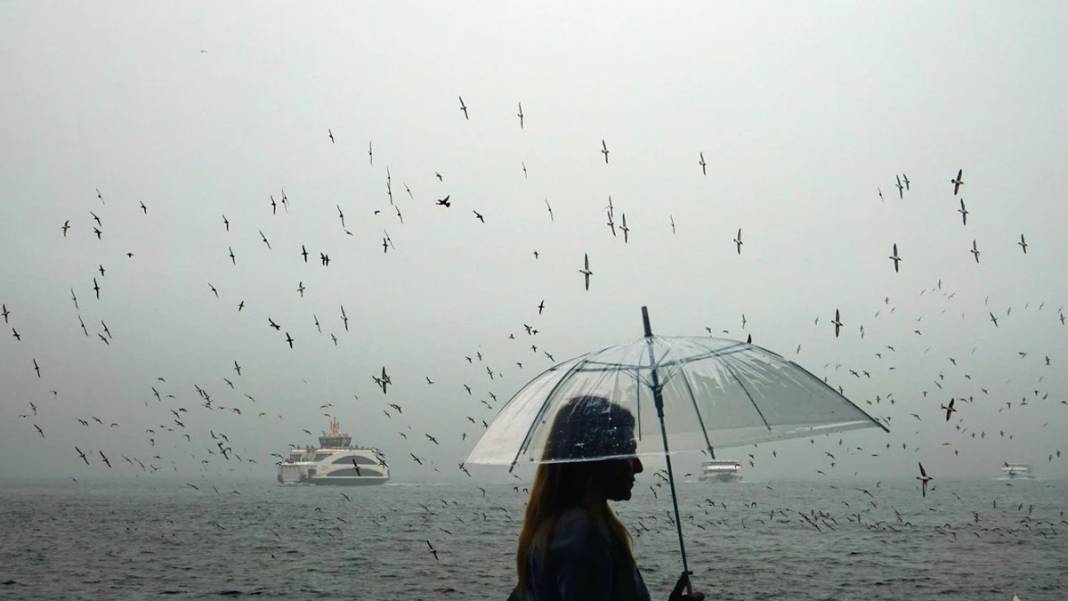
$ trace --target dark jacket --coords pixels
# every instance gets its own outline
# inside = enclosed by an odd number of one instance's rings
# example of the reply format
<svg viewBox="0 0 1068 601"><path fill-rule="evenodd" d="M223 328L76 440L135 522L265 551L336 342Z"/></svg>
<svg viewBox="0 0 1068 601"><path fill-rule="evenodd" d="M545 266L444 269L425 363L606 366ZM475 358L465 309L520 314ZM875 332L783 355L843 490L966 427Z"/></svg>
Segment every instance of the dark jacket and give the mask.
<svg viewBox="0 0 1068 601"><path fill-rule="evenodd" d="M517 596L524 601L649 601L649 594L637 567L627 552L624 542L617 540L607 526L596 521L583 509L575 507L568 510L557 520L547 551L544 556L532 550L528 562L532 590Z"/></svg>

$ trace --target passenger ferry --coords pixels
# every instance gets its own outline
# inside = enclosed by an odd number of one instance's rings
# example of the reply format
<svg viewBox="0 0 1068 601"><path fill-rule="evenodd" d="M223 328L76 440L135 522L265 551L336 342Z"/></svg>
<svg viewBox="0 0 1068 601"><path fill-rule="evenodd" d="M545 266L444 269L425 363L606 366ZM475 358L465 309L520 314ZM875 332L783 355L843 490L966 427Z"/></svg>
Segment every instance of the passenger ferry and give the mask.
<svg viewBox="0 0 1068 601"><path fill-rule="evenodd" d="M383 484L389 480L389 468L381 452L377 448L353 446L351 435L341 432L337 419L331 419L329 432L324 432L319 438L319 447L297 447L289 449L288 456L278 464L277 481L284 484L305 484L349 486Z"/></svg>
<svg viewBox="0 0 1068 601"><path fill-rule="evenodd" d="M719 460L711 460L702 463L702 471L699 478L703 481L734 482L740 481L743 475L740 474L741 466L740 462Z"/></svg>
<svg viewBox="0 0 1068 601"><path fill-rule="evenodd" d="M1005 462L1001 468L1001 473L998 480L1034 480L1035 478L1030 465L1019 463L1011 463Z"/></svg>

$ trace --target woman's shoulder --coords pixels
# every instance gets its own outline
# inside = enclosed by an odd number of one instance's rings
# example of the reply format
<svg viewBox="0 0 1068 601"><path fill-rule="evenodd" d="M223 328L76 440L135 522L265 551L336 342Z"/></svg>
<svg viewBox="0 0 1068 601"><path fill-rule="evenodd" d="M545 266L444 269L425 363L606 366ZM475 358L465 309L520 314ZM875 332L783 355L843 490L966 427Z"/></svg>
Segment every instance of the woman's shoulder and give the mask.
<svg viewBox="0 0 1068 601"><path fill-rule="evenodd" d="M571 548L581 548L593 544L598 544L610 541L610 535L607 529L585 508L576 506L569 508L561 513L555 524L552 540L551 547L556 548L566 547Z"/></svg>

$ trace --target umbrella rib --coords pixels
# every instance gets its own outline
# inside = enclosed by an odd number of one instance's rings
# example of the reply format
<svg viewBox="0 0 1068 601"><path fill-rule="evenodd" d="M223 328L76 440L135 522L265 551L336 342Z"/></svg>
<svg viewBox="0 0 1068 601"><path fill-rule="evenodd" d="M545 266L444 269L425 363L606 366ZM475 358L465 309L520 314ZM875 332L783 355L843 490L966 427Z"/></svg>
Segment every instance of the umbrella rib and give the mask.
<svg viewBox="0 0 1068 601"><path fill-rule="evenodd" d="M712 460L715 460L714 450L708 436L708 432L705 426L698 407L697 401L685 370L680 370L683 380L690 395L699 424Z"/></svg>
<svg viewBox="0 0 1068 601"><path fill-rule="evenodd" d="M510 471L515 465L520 455L528 444L534 429L541 420L553 397L556 392L563 383L576 369L580 365L585 361L580 359L568 370L554 386L547 395L535 418L532 422L521 444L517 450L516 455L511 463Z"/></svg>
<svg viewBox="0 0 1068 601"><path fill-rule="evenodd" d="M766 426L769 432L773 430L760 409L744 384L728 363L725 356L722 363L727 370L735 379L754 407L754 408Z"/></svg>

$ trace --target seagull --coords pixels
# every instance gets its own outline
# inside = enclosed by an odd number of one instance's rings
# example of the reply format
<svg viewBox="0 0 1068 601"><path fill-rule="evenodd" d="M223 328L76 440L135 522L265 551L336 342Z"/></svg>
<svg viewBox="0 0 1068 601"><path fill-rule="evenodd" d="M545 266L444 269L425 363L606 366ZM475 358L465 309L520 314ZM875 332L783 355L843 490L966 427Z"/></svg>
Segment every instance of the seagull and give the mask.
<svg viewBox="0 0 1068 601"><path fill-rule="evenodd" d="M973 238L973 245L972 250L968 251L973 254L976 263L978 264L979 262L979 258L980 252L977 248L976 242Z"/></svg>
<svg viewBox="0 0 1068 601"><path fill-rule="evenodd" d="M699 152L700 156L699 164L701 167L703 175L707 175L706 167L706 163L704 158L703 156L703 152Z"/></svg>
<svg viewBox="0 0 1068 601"><path fill-rule="evenodd" d="M832 322L835 327L835 335L837 339L839 337L840 329L844 325L840 320L840 312L836 307L835 318Z"/></svg>
<svg viewBox="0 0 1068 601"><path fill-rule="evenodd" d="M961 212L963 225L967 226L966 225L968 212L965 206L965 202L962 197L960 200L960 209L957 210L960 214Z"/></svg>
<svg viewBox="0 0 1068 601"><path fill-rule="evenodd" d="M910 180L908 179L906 174L902 174L902 178L905 184L905 189L909 191Z"/></svg>
<svg viewBox="0 0 1068 601"><path fill-rule="evenodd" d="M528 178L528 172L525 164L526 163L521 161L522 170L524 175L524 179Z"/></svg>
<svg viewBox="0 0 1068 601"><path fill-rule="evenodd" d="M896 186L899 191L899 198L903 200L903 196L904 186L902 185L900 176L894 176L897 178L896 185Z"/></svg>
<svg viewBox="0 0 1068 601"><path fill-rule="evenodd" d="M99 299L100 297L100 288L95 277L93 279L93 288L95 292L96 298Z"/></svg>
<svg viewBox="0 0 1068 601"><path fill-rule="evenodd" d="M68 230L70 229L70 225L69 220L66 220L61 228L64 237L68 236L67 235Z"/></svg>
<svg viewBox="0 0 1068 601"><path fill-rule="evenodd" d="M629 243L629 239L628 235L630 229L626 224L625 212L622 215L622 224L620 228L624 235L625 243Z"/></svg>
<svg viewBox="0 0 1068 601"><path fill-rule="evenodd" d="M437 206L443 206L447 208L451 206L450 199L450 195L448 195L443 198L436 201Z"/></svg>
<svg viewBox="0 0 1068 601"><path fill-rule="evenodd" d="M676 226L672 215L669 214L670 223L673 235L675 235L676 231Z"/></svg>
<svg viewBox="0 0 1068 601"><path fill-rule="evenodd" d="M426 544L428 545L429 550L433 555L435 558L435 560L438 560L438 556L437 551L430 542L429 540L426 540ZM413 457L414 459L414 454Z"/></svg>
<svg viewBox="0 0 1068 601"><path fill-rule="evenodd" d="M293 348L293 344L294 340L289 333L290 332L286 332L286 341L291 349Z"/></svg>
<svg viewBox="0 0 1068 601"><path fill-rule="evenodd" d="M229 255L229 259L230 257L232 261L232 264L236 265L236 258L233 252L232 247L228 246Z"/></svg>
<svg viewBox="0 0 1068 601"><path fill-rule="evenodd" d="M0 312L0 314L4 318L5 324L7 324L10 313L6 307L6 304L2 304L2 312Z"/></svg>
<svg viewBox="0 0 1068 601"><path fill-rule="evenodd" d="M308 261L308 252L306 249L305 245L302 244L302 249L300 253L299 253L303 258L304 262L307 263Z"/></svg>
<svg viewBox="0 0 1068 601"><path fill-rule="evenodd" d="M260 235L263 242L266 245L268 249L272 249L271 248L270 244L267 238L262 231L263 230L259 230Z"/></svg>
<svg viewBox="0 0 1068 601"><path fill-rule="evenodd" d="M147 214L147 208L143 201L139 201L140 208L143 210L144 214L148 215Z"/></svg>
<svg viewBox="0 0 1068 601"><path fill-rule="evenodd" d="M344 308L342 304L341 306L341 316L344 326L346 332L350 331L349 330L348 323L348 318Z"/></svg>
<svg viewBox="0 0 1068 601"><path fill-rule="evenodd" d="M881 202L885 202L885 200L883 194L881 190L881 187L877 187L877 192Z"/></svg>
<svg viewBox="0 0 1068 601"><path fill-rule="evenodd" d="M224 225L226 229L227 232L229 232L230 223L226 217L224 213L222 216Z"/></svg>
<svg viewBox="0 0 1068 601"><path fill-rule="evenodd" d="M241 367L235 359L234 364L234 369L238 376L242 375L241 374Z"/></svg>
<svg viewBox="0 0 1068 601"><path fill-rule="evenodd" d="M584 254L584 269L578 271L584 275L585 281L585 288L588 292L589 287L590 277L593 273L589 268L588 254Z"/></svg>
<svg viewBox="0 0 1068 601"><path fill-rule="evenodd" d="M86 465L90 465L87 459L86 454L76 446L75 447L76 451L82 460L84 461Z"/></svg>
<svg viewBox="0 0 1068 601"><path fill-rule="evenodd" d="M98 451L103 461L108 467L109 468L113 467L112 466L108 458L104 455L102 451Z"/></svg>
<svg viewBox="0 0 1068 601"><path fill-rule="evenodd" d="M1025 240L1024 235L1025 234L1021 234L1020 239L1021 240L1017 243L1022 249L1024 254L1026 254L1028 245Z"/></svg>
<svg viewBox="0 0 1068 601"><path fill-rule="evenodd" d="M949 402L948 406L944 405L940 405L941 409L946 410L946 419L947 423L950 419L952 414L957 411L954 407L955 403L955 399L951 398Z"/></svg>
<svg viewBox="0 0 1068 601"><path fill-rule="evenodd" d="M517 115L520 123L521 129L523 129L524 125L524 116L521 103L522 102L518 103L518 109L519 111ZM524 170L525 172L525 167Z"/></svg>
<svg viewBox="0 0 1068 601"><path fill-rule="evenodd" d="M477 219L481 221L483 224L485 223L484 216L476 211L473 211L473 212Z"/></svg>
<svg viewBox="0 0 1068 601"><path fill-rule="evenodd" d="M964 181L962 177L962 169L959 169L956 178L953 178L949 181L954 184L954 192L953 190L954 195L957 195L959 188L959 186L964 184Z"/></svg>
<svg viewBox="0 0 1068 601"><path fill-rule="evenodd" d="M336 142L332 133L332 130L328 128L328 135L330 140L332 144Z"/></svg>
<svg viewBox="0 0 1068 601"><path fill-rule="evenodd" d="M538 306L537 305L539 315L542 314L545 305L544 300L541 300Z"/></svg>
<svg viewBox="0 0 1068 601"><path fill-rule="evenodd" d="M609 151L607 148L606 143L604 139L602 139L602 150L600 151L604 156L604 158L607 166L608 163L608 159Z"/></svg>
<svg viewBox="0 0 1068 601"><path fill-rule="evenodd" d="M737 254L740 255L742 244L743 246L742 237L742 231L739 227L736 237L731 241L735 242Z"/></svg>
<svg viewBox="0 0 1068 601"><path fill-rule="evenodd" d="M469 120L468 111L467 107L466 107L462 98L463 97L459 97L460 105L460 107L465 116L465 120Z"/></svg>
<svg viewBox="0 0 1068 601"><path fill-rule="evenodd" d="M996 316L991 312L989 314L991 320L994 324L996 328L998 326L998 322Z"/></svg>
<svg viewBox="0 0 1068 601"><path fill-rule="evenodd" d="M547 199L547 198L544 201L550 216L551 221L554 221L554 217L552 208Z"/></svg>
<svg viewBox="0 0 1068 601"><path fill-rule="evenodd" d="M895 242L893 245L893 253L889 258L893 261L895 273L899 272L899 263L901 259L898 254L897 244Z"/></svg>
<svg viewBox="0 0 1068 601"><path fill-rule="evenodd" d="M926 495L928 482L934 478L929 476L928 476L924 468L921 463L918 463L921 475L916 477L916 479L921 481L922 489L922 494L924 498Z"/></svg>

